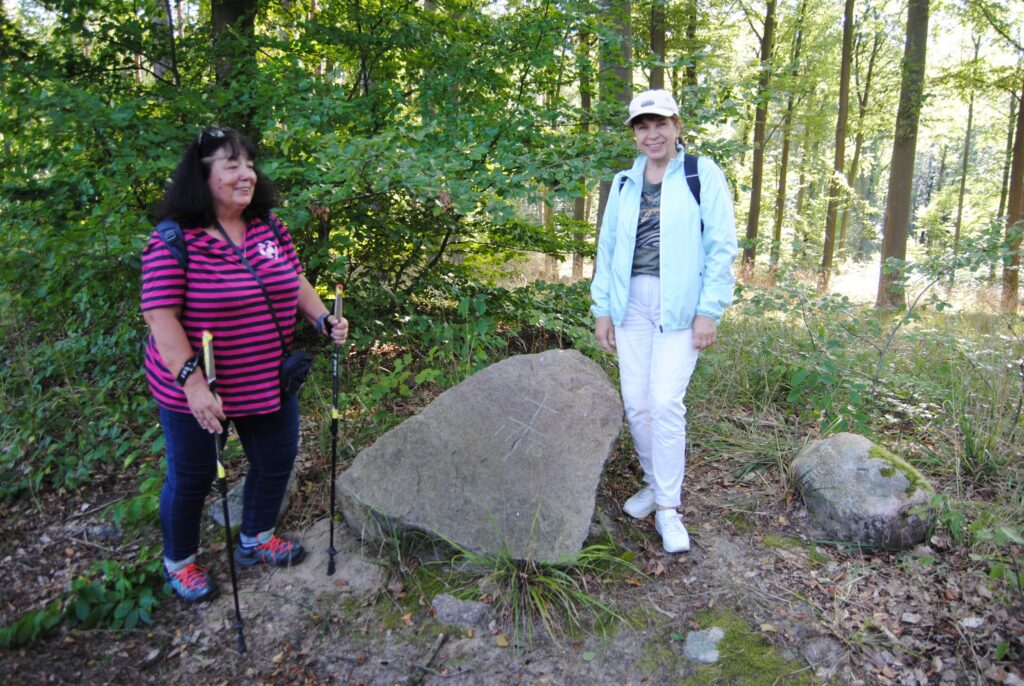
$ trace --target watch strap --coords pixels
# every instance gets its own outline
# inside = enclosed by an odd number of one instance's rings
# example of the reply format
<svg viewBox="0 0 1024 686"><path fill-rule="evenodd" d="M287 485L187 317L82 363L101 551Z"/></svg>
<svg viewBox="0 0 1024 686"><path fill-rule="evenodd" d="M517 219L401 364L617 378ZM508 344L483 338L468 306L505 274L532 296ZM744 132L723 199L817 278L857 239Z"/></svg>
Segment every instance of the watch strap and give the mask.
<svg viewBox="0 0 1024 686"><path fill-rule="evenodd" d="M200 360L200 355L195 355L186 361L177 375L176 382L178 385L183 387L189 376L198 368Z"/></svg>

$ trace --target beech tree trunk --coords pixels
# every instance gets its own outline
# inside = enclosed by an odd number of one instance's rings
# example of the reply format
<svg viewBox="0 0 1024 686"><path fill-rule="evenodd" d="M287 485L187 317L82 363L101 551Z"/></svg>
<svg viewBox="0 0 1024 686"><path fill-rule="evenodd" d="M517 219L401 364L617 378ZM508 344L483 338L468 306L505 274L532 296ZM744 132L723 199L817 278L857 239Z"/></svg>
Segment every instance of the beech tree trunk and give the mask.
<svg viewBox="0 0 1024 686"><path fill-rule="evenodd" d="M215 57L216 81L221 88L230 88L235 84L244 84L252 81L256 73L254 31L256 14L259 7L259 0L211 0L212 35ZM259 133L253 125L255 106L248 100L249 104L243 106L241 111L233 110L225 113L235 120L232 125L254 140L259 140Z"/></svg>
<svg viewBox="0 0 1024 686"><path fill-rule="evenodd" d="M880 274L876 302L878 308L905 307L902 263L905 259L911 207L911 197L919 118L922 105L929 15L929 0L909 0L905 48L902 67L901 90L894 137L884 224ZM899 263L890 267L888 260L895 260Z"/></svg>
<svg viewBox="0 0 1024 686"><path fill-rule="evenodd" d="M819 274L819 291L827 291L832 268L837 218L841 195L845 195L845 188L841 181L844 175L845 155L845 146L849 101L849 87L852 58L853 34L854 0L845 0L842 55L841 60L838 112L835 135L834 160L834 172L830 179L822 258Z"/></svg>
<svg viewBox="0 0 1024 686"><path fill-rule="evenodd" d="M1009 112L1005 152L1005 157L1002 178L999 204L996 219L1001 224L1005 216L1005 212L1008 190L1009 175L1012 162L1014 137L1015 126L1017 115L1017 102L1018 98L1016 92L1011 92L1009 98ZM1024 99L1024 90L1020 96Z"/></svg>
<svg viewBox="0 0 1024 686"><path fill-rule="evenodd" d="M856 131L853 156L848 172L849 184L856 194L860 195L858 180L860 172L860 160L863 149L864 137L864 127L876 62L880 48L885 38L883 30L876 30L872 40L872 45L865 74L863 88L859 88L859 69L854 68L854 80L858 87L856 96L858 105L857 119L855 126ZM848 202L842 209L838 240L836 246L841 259L845 254L849 222L852 210ZM854 50L854 67L858 64L858 51Z"/></svg>
<svg viewBox="0 0 1024 686"><path fill-rule="evenodd" d="M630 0L606 0L603 10L616 30L617 38L617 45L602 44L600 50L599 70L601 75L599 93L602 102L608 103L613 100L621 106L616 111L615 124L621 126L621 113L626 112L632 95L632 48L631 5ZM603 218L610 189L610 180L602 179L599 189L598 228Z"/></svg>
<svg viewBox="0 0 1024 686"><path fill-rule="evenodd" d="M590 129L590 118L592 114L592 66L590 48L590 35L586 32L580 32L577 43L577 70L583 119L580 129L583 136L588 136ZM574 220L581 223L587 222L587 201L586 178L579 179L580 194L574 200ZM573 252L572 263L572 279L577 280L583 278L584 256L578 250ZM578 232L573 235L575 240L580 243L585 239L585 234Z"/></svg>
<svg viewBox="0 0 1024 686"><path fill-rule="evenodd" d="M962 154L961 174L958 192L958 197L952 248L953 266L950 272L950 285L955 280L956 260L958 256L962 224L963 209L969 162L974 110L974 94L973 89L969 98L969 107ZM977 61L980 49L980 38L975 37L974 42L974 60Z"/></svg>
<svg viewBox="0 0 1024 686"><path fill-rule="evenodd" d="M1017 125L1013 150L1006 213L1006 242L1009 247L1010 256L1009 263L1004 265L1003 276L1003 286L1001 302L1003 311L1009 313L1016 313L1019 302L1019 294L1018 290L1021 240L1021 234L1024 230L1024 89L1022 89L1022 97L1018 99Z"/></svg>
<svg viewBox="0 0 1024 686"><path fill-rule="evenodd" d="M650 19L650 51L656 57L657 63L651 66L649 85L649 89L664 89L664 70L666 27L666 7L665 0L652 0Z"/></svg>
<svg viewBox="0 0 1024 686"><path fill-rule="evenodd" d="M761 193L763 182L763 173L768 103L768 91L771 73L770 66L773 49L776 0L767 0L760 56L760 73L758 81L757 102L755 113L753 148L753 164L751 182L750 203L747 221L746 238L743 254L743 269L748 277L753 274L761 204Z"/></svg>
<svg viewBox="0 0 1024 686"><path fill-rule="evenodd" d="M770 250L770 278L774 280L774 276L780 259L782 226L784 222L787 181L792 129L792 121L795 104L795 93L789 92L783 125L782 144L775 209L774 225ZM803 23L807 0L802 0L798 9L790 73L794 82L798 74L803 32Z"/></svg>

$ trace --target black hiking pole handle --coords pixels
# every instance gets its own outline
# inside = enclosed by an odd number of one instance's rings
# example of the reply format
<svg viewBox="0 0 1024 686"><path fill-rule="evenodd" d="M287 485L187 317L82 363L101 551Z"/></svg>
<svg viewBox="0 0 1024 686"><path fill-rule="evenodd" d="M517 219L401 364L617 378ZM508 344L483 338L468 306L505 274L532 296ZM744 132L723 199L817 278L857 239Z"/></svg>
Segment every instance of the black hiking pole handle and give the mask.
<svg viewBox="0 0 1024 686"><path fill-rule="evenodd" d="M226 473L223 463L223 447L222 442L224 432L214 435L218 490L221 496L225 529L226 547L230 571L235 613L235 627L237 634L237 652L242 653L247 652L243 629L243 622L240 611L237 583L237 578L233 554ZM208 330L204 330L202 338L204 366L208 385L212 393L216 394L216 376L214 356L212 343L213 335Z"/></svg>
<svg viewBox="0 0 1024 686"><path fill-rule="evenodd" d="M335 563L336 550L334 544L334 520L336 504L336 473L339 412L338 407L339 385L339 345L334 344L332 355L332 366L333 388L331 420L332 445L330 486L331 490L330 498L329 527L330 531L327 576L333 576L336 570ZM337 283L334 307L335 326L339 323L342 317L343 305L343 286Z"/></svg>

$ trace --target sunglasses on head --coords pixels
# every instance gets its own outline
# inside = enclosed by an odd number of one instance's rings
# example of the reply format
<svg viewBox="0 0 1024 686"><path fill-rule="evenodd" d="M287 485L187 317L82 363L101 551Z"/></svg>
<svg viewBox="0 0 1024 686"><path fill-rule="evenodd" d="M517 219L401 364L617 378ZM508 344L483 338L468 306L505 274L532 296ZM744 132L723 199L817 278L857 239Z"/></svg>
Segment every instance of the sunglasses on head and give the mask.
<svg viewBox="0 0 1024 686"><path fill-rule="evenodd" d="M205 139L211 138L214 139L223 139L231 129L211 128L213 129L205 129L200 132L197 138L197 144L201 146Z"/></svg>

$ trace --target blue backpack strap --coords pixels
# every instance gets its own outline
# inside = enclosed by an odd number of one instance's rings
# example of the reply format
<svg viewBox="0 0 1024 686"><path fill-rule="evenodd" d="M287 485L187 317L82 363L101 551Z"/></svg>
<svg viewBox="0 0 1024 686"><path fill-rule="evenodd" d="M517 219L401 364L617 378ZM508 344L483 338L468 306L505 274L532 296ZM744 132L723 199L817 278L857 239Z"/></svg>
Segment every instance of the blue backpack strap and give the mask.
<svg viewBox="0 0 1024 686"><path fill-rule="evenodd" d="M698 157L689 153L684 153L684 171L687 183L699 209L701 202L701 184L698 171ZM701 232L703 235L704 227L703 220L701 218Z"/></svg>
<svg viewBox="0 0 1024 686"><path fill-rule="evenodd" d="M188 254L183 231L179 224L171 219L164 219L156 225L156 230L170 252L176 259L184 270L188 270Z"/></svg>

